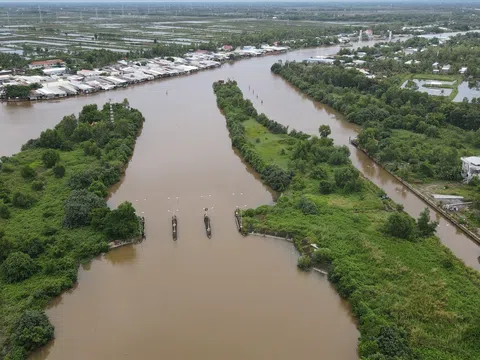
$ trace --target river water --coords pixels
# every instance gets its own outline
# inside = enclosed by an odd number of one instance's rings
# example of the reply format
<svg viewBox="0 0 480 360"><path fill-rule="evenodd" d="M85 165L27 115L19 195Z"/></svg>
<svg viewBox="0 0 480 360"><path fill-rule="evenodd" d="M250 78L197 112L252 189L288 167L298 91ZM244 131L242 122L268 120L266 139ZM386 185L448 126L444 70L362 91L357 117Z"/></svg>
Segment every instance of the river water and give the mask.
<svg viewBox="0 0 480 360"><path fill-rule="evenodd" d="M302 131L316 133L320 124L330 124L336 144L348 144L348 137L356 134L358 129L332 110L308 99L268 70L276 60L302 60L311 56L333 54L339 47L332 47L292 52L287 54L246 60L189 76L148 83L120 90L53 102L18 104L0 104L0 154L8 155L18 151L21 145L47 128L54 126L64 114L77 113L86 104L129 99L130 104L143 112L146 122L123 181L115 190L109 202L113 205L129 200L146 219L147 238L143 243L114 250L80 269L78 286L53 301L47 312L56 329L56 340L33 355L31 359L129 359L133 358L204 359L286 359L314 355L328 359L357 359L356 349L358 333L348 308L324 277L316 273L304 274L295 268L297 255L291 244L278 240L255 237L241 237L236 231L232 210L237 206L250 207L273 203L272 195L232 150L223 118L216 106L211 84L218 79L234 78L259 111L280 122ZM353 163L364 175L384 189L396 202L404 204L406 210L415 217L426 205L384 171L375 166L363 153L351 147ZM439 234L441 240L469 265L479 267L476 258L480 253L477 246L445 221L441 220ZM204 206L211 208L213 236L210 240L205 237L202 218ZM170 211L179 210L179 240L171 241Z"/></svg>

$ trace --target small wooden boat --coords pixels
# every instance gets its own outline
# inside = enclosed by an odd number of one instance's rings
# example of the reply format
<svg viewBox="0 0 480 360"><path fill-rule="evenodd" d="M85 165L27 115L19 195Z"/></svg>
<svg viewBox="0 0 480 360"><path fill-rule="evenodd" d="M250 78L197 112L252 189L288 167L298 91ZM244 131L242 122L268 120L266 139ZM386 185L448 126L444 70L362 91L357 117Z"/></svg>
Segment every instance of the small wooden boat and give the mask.
<svg viewBox="0 0 480 360"><path fill-rule="evenodd" d="M177 227L178 223L176 215L173 215L172 218L172 232L173 240L177 240L178 227L177 229Z"/></svg>
<svg viewBox="0 0 480 360"><path fill-rule="evenodd" d="M204 214L204 221L206 232L208 238L211 238L212 234L210 218L209 217L207 214Z"/></svg>
<svg viewBox="0 0 480 360"><path fill-rule="evenodd" d="M241 212L241 210L237 208L234 214L237 227L237 230L240 232L242 232L243 227L241 215L240 210Z"/></svg>

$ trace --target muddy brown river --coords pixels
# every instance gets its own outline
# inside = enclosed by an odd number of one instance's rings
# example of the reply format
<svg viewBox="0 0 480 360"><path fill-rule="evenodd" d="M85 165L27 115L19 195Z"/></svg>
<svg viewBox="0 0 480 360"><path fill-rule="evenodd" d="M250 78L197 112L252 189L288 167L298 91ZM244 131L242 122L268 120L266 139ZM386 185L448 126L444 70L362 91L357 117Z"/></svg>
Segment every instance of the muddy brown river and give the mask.
<svg viewBox="0 0 480 360"><path fill-rule="evenodd" d="M189 76L148 83L120 90L53 102L0 105L0 155L9 155L20 150L21 144L57 123L63 115L78 112L85 104L128 99L131 105L141 110L146 120L124 179L108 201L114 206L128 199L145 216L147 239L141 244L116 249L80 269L78 285L52 302L47 313L56 328L56 340L33 355L32 359L243 359L290 359L313 355L327 359L358 359L356 351L358 333L347 304L341 300L326 278L316 273L305 274L296 269L297 255L291 244L279 240L257 237L241 237L236 230L233 213L236 206L249 207L273 203L272 195L232 150L224 118L217 109L211 85L218 79L234 78L259 111L280 122L302 131L316 133L320 124L330 124L336 144L348 144L348 137L356 134L358 129L333 111L306 98L278 77L271 74L268 68L277 60L302 60L310 56L336 53L337 47L292 52L287 54L246 60ZM353 162L363 174L381 187L415 217L426 205L356 149L351 147ZM468 264L478 268L479 247L441 218L438 233L443 243ZM202 218L204 206L211 208L213 239L205 237ZM179 225L178 242L171 241L170 213L178 210Z"/></svg>

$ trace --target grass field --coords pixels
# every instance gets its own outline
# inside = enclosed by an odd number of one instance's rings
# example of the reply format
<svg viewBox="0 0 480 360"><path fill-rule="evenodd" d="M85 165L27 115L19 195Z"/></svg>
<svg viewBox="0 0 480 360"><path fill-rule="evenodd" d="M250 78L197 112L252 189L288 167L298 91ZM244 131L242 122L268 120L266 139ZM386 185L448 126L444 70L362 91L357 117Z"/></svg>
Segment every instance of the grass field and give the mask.
<svg viewBox="0 0 480 360"><path fill-rule="evenodd" d="M267 130L264 126L260 124L254 119L243 121L247 138L250 143L254 145L258 153L264 161L268 163L273 162L277 163L282 168L287 169L289 161L289 155L291 146L288 141L292 139L288 135L280 134L273 134Z"/></svg>

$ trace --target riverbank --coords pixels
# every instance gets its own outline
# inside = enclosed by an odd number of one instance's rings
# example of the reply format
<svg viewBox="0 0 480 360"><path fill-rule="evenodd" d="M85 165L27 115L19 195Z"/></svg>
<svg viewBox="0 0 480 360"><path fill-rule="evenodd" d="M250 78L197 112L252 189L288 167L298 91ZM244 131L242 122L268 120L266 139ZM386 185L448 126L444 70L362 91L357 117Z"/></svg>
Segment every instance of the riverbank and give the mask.
<svg viewBox="0 0 480 360"><path fill-rule="evenodd" d="M244 212L244 229L261 233L274 233L292 236L297 247L309 258L310 263L327 265L329 279L335 286L340 295L348 299L359 322L360 337L359 356L391 356L416 357L424 359L459 359L475 357L477 352L475 334L478 329L475 314L478 310L480 275L463 264L433 236L421 237L412 229L411 237L403 238L389 235L385 227L396 218L403 219L412 226L413 220L404 213L386 207L381 197L381 190L367 180L361 178L348 159L348 151L343 147L334 147L330 139L298 140L285 134L269 134L268 141L264 141L264 137L249 137L249 127L266 128L258 122L258 115L249 101L244 101L235 83L217 84L215 90L219 107L224 111L233 146L240 147L241 154L261 175L265 184L272 184L273 179L268 177L268 169L287 163L286 173L295 171L275 206L264 206ZM315 244L319 249L313 251L311 244Z"/></svg>
<svg viewBox="0 0 480 360"><path fill-rule="evenodd" d="M369 157L373 161L379 166L381 167L397 180L405 186L416 195L431 207L441 214L444 218L451 222L451 223L462 231L469 237L473 240L480 245L480 236L475 232L471 230L466 226L460 223L458 219L445 210L434 201L422 192L415 187L392 172L385 167L376 158L372 156L365 150L358 146L358 142L355 140L351 140L351 144L357 148Z"/></svg>
<svg viewBox="0 0 480 360"><path fill-rule="evenodd" d="M2 289L0 297L0 354L8 358L23 359L34 349L47 343L53 335L53 329L43 311L49 300L75 285L79 265L108 250L108 241L112 239L130 239L138 237L141 232L141 224L131 203L120 204L117 209L109 210L104 199L108 193L108 188L118 182L133 151L136 139L144 122L142 114L125 103L107 104L99 111L95 105L85 106L78 116L68 115L53 129L43 131L39 138L30 141L22 147L22 151L10 157L2 157L0 165L0 285Z"/></svg>
<svg viewBox="0 0 480 360"><path fill-rule="evenodd" d="M298 86L301 92L310 96L316 101L328 104L345 115L347 121L361 125L362 129L358 135L359 143L387 169L389 174L396 173L394 177L401 185L405 181L411 186L409 179L427 183L442 179L449 179L461 182L461 157L475 155L475 133L467 129L475 129L475 123L462 123L454 116L457 112L475 115L475 104L452 104L446 107L446 100L404 89L400 89L390 83L373 79L361 79L357 73L341 67L330 67L319 65L292 64L286 67L276 63L271 70L293 85ZM435 204L435 209L440 208L438 214L454 225L461 225L462 232L470 231L467 236L477 242L473 223L467 217L462 220L457 219L439 206L424 194L420 195L417 187L413 193L428 205ZM469 191L470 199L475 198L475 185L464 185L465 192ZM478 216L473 208L469 213L470 217ZM362 108L354 104L363 102L367 104ZM381 87L382 91L374 94L376 87ZM337 80L340 76L344 76L345 81ZM333 88L331 92L325 91L329 86ZM436 110L426 111L427 106ZM475 260L475 267L478 263L476 255ZM398 102L398 107L391 105ZM333 80L334 84L326 84ZM413 110L418 113L412 115Z"/></svg>
<svg viewBox="0 0 480 360"><path fill-rule="evenodd" d="M15 75L5 76L0 83L0 100L10 102L33 101L55 100L113 90L147 82L172 77L189 75L204 70L217 68L223 64L247 58L272 55L276 55L287 52L291 48L287 47L263 45L259 50L254 47L247 47L229 52L215 52L200 50L186 54L182 57L157 57L150 59L131 60L131 61L122 60L95 70L81 70L74 74L66 74L66 68L58 68L63 72L50 76L25 76Z"/></svg>

